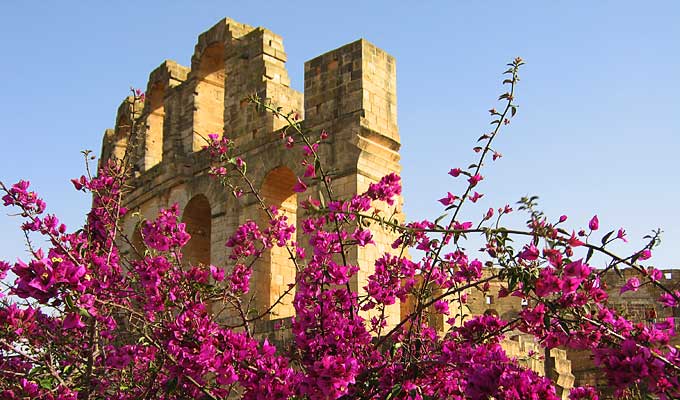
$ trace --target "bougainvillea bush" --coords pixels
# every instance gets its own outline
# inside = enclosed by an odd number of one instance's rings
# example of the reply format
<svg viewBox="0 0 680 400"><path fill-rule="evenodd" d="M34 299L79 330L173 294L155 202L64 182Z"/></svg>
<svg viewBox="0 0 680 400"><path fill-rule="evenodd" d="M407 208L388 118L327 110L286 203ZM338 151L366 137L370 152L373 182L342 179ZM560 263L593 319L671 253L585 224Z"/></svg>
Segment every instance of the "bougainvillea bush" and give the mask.
<svg viewBox="0 0 680 400"><path fill-rule="evenodd" d="M626 239L623 229L602 234L597 216L582 227L567 228L566 216L549 217L537 210L534 198L523 199L518 207L529 215L527 226L505 227L503 217L514 210L509 206L482 211L480 221L459 220L462 207L473 207L484 191L483 168L500 157L492 141L516 113L515 92L522 59L511 62L502 82L508 90L500 96L501 108L490 110L492 130L479 138L474 149L476 161L467 167L451 165L450 176L463 182L464 190L456 194L447 191L451 181L443 182L441 203L449 216L436 218L443 210L433 210L433 220L402 222L375 212L374 201L392 204L401 192L400 177L392 173L351 198L337 198L317 148L332 132L304 132L296 114L288 114L263 100L252 98L254 104L289 122L281 144L301 154L307 168L293 189L310 199L303 204L307 218L292 242L294 228L283 212L268 206L254 189L244 160L238 158L228 135L210 135L205 155L213 158L211 174L237 196L256 196L269 220L262 224L247 220L227 241L230 265L188 265L182 262L182 248L190 240L177 206L162 210L155 219L141 222L141 247L121 233L121 221L128 211L122 205L130 156L102 162L96 174L72 180L76 189L91 194L93 202L83 229L68 230L55 215L46 213L46 205L25 180L2 188L4 204L20 215L27 239L37 234L49 240L45 249L36 248L27 240L31 259L0 263L4 284L0 318L0 396L4 399L356 399L557 399L554 383L510 359L500 346L504 333L516 331L532 334L543 347L589 350L615 395L623 398L680 398L680 353L668 343L675 333L673 320L644 324L627 320L608 304L608 293L599 285L602 273L627 266L639 272L621 290L636 290L642 285L658 286L664 307L677 307L680 293L663 286L660 271L645 265L657 240L622 257L611 253L608 244ZM254 315L246 308L253 263L273 247L284 248L297 269L290 346L279 346L255 338L252 326L267 315ZM487 291L491 281L503 282L502 294L520 297L526 305L515 320L507 321L495 315L466 315L465 294L471 290ZM352 246L373 246L371 228L394 231L393 251L378 258L363 292L352 292L348 283L359 269L343 260ZM412 308L399 324L386 324L386 307L408 301ZM571 389L571 399L598 399L600 395L592 386ZM464 242L474 236L484 239L484 251L466 252ZM232 310L229 325L211 311L217 302ZM449 321L438 333L428 322L433 313ZM607 260L599 270L590 265L594 253ZM317 182L322 191L310 194L307 186ZM119 250L122 246L133 247L133 257ZM131 108L144 99L136 92Z"/></svg>

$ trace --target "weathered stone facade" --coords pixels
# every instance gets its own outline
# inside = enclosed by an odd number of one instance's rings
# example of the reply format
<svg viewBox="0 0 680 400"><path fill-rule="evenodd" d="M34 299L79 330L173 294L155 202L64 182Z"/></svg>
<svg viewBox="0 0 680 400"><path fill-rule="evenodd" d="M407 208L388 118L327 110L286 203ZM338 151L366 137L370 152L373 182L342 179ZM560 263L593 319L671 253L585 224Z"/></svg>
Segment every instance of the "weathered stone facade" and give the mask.
<svg viewBox="0 0 680 400"><path fill-rule="evenodd" d="M208 176L209 158L202 149L209 133L225 134L235 141L238 153L248 164L248 173L267 202L285 210L290 220L301 223L300 202L307 199L292 190L298 176L302 176L304 169L299 151L286 149L279 137L285 122L266 112L259 111L247 100L253 93L288 112L296 112L304 118L303 129L317 133L324 129L332 133L318 151L332 175L334 196L345 198L367 189L369 184L392 172L400 173L399 154L400 143L396 112L396 65L392 56L362 39L305 62L304 95L292 89L285 66L286 56L281 37L264 28L254 27L224 19L199 36L189 68L167 60L151 73L141 114L146 126L130 159L135 169L130 191L124 200L126 206L146 218L152 218L159 209L178 203L192 238L184 251L186 261L230 265L224 243L237 226L250 219L263 222L264 214L250 195L237 200L215 180ZM286 251L274 248L256 264L251 282L255 310L266 310L294 282L295 270ZM362 267L350 286L359 292L364 287L374 258L388 250L394 238L389 232L375 231L375 247L349 249L348 262ZM101 158L123 157L130 133L127 99L118 111L116 128L105 132ZM292 293L274 308L272 320L293 316ZM125 232L137 242L141 239L135 227L139 217L126 220ZM396 305L390 323L397 323L400 314ZM386 204L381 206L387 214L391 213ZM400 212L402 202L398 200L396 212ZM312 185L308 193L319 193Z"/></svg>

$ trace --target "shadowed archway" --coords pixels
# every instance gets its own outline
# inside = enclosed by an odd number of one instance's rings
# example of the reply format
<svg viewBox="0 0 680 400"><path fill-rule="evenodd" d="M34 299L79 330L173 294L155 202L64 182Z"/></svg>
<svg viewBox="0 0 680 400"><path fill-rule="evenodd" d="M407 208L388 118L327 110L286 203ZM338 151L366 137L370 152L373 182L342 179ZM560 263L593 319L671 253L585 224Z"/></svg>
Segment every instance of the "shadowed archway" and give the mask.
<svg viewBox="0 0 680 400"><path fill-rule="evenodd" d="M183 250L183 264L188 265L202 264L206 265L210 264L211 240L211 208L207 197L201 194L193 197L186 206L182 215L182 220L186 225L186 230L191 236L191 238Z"/></svg>

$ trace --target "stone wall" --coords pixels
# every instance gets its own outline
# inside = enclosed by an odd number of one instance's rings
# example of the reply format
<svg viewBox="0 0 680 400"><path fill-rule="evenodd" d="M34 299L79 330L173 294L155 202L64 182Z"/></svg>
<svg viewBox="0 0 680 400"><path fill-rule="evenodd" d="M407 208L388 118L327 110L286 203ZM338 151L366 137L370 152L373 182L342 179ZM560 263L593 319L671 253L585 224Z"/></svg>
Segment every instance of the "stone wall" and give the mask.
<svg viewBox="0 0 680 400"><path fill-rule="evenodd" d="M303 176L300 149L288 150L280 139L284 121L257 109L247 99L254 94L288 111L304 116L303 129L316 134L325 129L331 137L318 149L326 170L332 172L334 197L346 198L365 190L384 175L401 170L399 153L400 143L396 111L396 65L392 56L363 39L348 44L306 62L304 70L304 95L292 89L285 65L287 58L281 37L266 29L224 19L198 37L189 68L168 60L150 73L145 103L139 105L144 123L137 145L128 156L134 168L131 190L124 199L125 206L133 211L125 222L125 232L134 244L142 241L137 227L140 218L153 218L160 209L178 203L191 238L186 249L186 262L229 266L228 249L223 245L238 226L248 220L264 222L265 215L250 195L237 200L215 180L208 177L209 159L203 148L208 134L226 135L235 141L238 153L248 164L248 174L269 204L279 206L298 227L304 217L299 203L319 193L318 182L312 182L307 193L299 195L292 190L298 176ZM252 304L255 311L261 312L273 305L295 279L295 271L286 250L272 249L255 264L251 282ZM350 249L347 262L362 267L350 286L361 292L377 256L391 249L389 245L397 238L387 231L374 230L375 247ZM127 98L118 110L115 127L106 131L102 148L102 159L123 157L128 146L130 109ZM293 315L292 299L293 293L289 293L268 318L284 320ZM391 313L391 325L398 321L399 313L397 305ZM388 216L394 207L376 203ZM400 199L395 206L398 216L403 203Z"/></svg>
<svg viewBox="0 0 680 400"><path fill-rule="evenodd" d="M645 281L635 270L629 269L621 269L621 276L612 270L606 272L602 277L602 284L609 294L608 305L617 310L625 317L636 323L650 323L659 322L670 317L675 319L676 331L680 329L680 314L659 304L658 300L662 292L657 288L649 284L642 285L636 293L631 291L621 294L620 289L630 277L637 276L641 282ZM494 312L505 320L513 320L527 303L516 297L510 296L502 298L498 298L498 292L502 285L500 281L492 281L488 291L484 293L477 290L468 291L468 303L471 315L478 315L487 312ZM599 387L603 390L606 385L606 378L594 364L590 351L562 350L570 362L574 385L579 386L589 385ZM680 270L663 270L662 284L672 289L680 289ZM680 339L676 337L671 343L676 345L680 344ZM486 269L484 273L486 278L493 271ZM569 377L564 377L565 381L569 381Z"/></svg>
<svg viewBox="0 0 680 400"><path fill-rule="evenodd" d="M680 316L677 309L672 309L662 306L658 301L662 291L648 283L641 286L639 290L634 292L630 291L620 294L620 288L632 277L637 276L643 284L645 280L635 270L629 269L621 269L621 275L611 270L602 276L602 282L609 295L608 302L609 306L619 311L621 315L636 323L649 323L659 322L668 318L674 318L676 331L680 330ZM575 376L577 385L588 385L597 386L603 389L606 385L606 379L596 367L589 352L569 350L567 355L572 361L572 369ZM664 270L661 282L664 286L675 290L680 289L680 270ZM680 345L680 338L676 337L671 341L671 345Z"/></svg>

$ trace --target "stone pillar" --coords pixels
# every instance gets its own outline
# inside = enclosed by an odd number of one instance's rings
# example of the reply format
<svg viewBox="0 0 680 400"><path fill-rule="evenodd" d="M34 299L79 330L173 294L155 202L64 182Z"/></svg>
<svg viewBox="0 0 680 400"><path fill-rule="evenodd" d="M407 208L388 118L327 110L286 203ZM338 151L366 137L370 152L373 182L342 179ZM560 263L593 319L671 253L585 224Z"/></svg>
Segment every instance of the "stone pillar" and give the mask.
<svg viewBox="0 0 680 400"><path fill-rule="evenodd" d="M328 131L330 135L330 146L321 149L321 155L325 163L334 167L333 186L337 198L346 198L366 190L370 184L378 181L383 176L393 172L401 172L399 152L400 145L396 111L396 70L394 58L365 40L361 39L320 56L305 63L305 128L311 132ZM393 234L374 226L372 230L376 246L350 249L349 263L360 266L360 271L351 283L352 289L362 292L368 277L373 272L375 260L385 253L392 251L391 244L396 238ZM400 197L394 206L374 203L387 217L396 209L399 214L398 218L404 220L401 213L402 201ZM400 320L399 306L395 305L388 310L389 324L395 324Z"/></svg>

